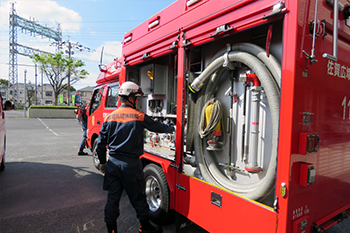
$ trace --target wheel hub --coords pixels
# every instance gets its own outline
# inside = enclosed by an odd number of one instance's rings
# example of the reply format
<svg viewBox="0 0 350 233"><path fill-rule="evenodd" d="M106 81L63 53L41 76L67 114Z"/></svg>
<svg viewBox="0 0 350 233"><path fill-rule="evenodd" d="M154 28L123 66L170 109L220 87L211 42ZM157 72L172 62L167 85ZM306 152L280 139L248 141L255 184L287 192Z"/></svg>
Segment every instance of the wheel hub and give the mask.
<svg viewBox="0 0 350 233"><path fill-rule="evenodd" d="M157 180L154 176L149 176L146 180L146 192L147 202L151 211L153 211L153 212L159 209L161 204L161 193L160 186Z"/></svg>

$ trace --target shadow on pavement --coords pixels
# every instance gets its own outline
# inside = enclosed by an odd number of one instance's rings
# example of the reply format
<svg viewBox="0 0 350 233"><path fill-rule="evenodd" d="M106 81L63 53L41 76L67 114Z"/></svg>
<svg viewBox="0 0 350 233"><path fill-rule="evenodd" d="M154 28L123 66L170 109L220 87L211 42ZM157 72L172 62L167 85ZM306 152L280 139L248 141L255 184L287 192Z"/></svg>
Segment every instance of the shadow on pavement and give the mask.
<svg viewBox="0 0 350 233"><path fill-rule="evenodd" d="M0 232L106 232L105 225L103 219L104 212L103 211L106 200L107 193L102 190L103 175L88 170L88 168L45 163L10 162L6 164L6 170L0 174ZM130 216L124 213L124 217L120 216L119 222L124 222L118 225L120 232L137 232L138 224L136 217L130 222ZM124 193L120 208L123 209L133 209ZM132 211L129 215L135 215ZM129 219L126 222L124 218Z"/></svg>

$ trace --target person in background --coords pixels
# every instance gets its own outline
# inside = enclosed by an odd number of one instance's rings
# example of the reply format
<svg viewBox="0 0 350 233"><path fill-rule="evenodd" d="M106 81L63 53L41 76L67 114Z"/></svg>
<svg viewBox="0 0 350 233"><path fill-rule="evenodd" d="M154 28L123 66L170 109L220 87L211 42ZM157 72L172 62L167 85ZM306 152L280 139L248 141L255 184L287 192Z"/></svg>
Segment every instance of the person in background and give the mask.
<svg viewBox="0 0 350 233"><path fill-rule="evenodd" d="M79 108L78 117L78 121L81 122L83 133L83 138L80 145L78 153L78 155L86 155L89 153L84 152L85 144L85 142L87 138L87 116L86 111L87 113L86 106L84 105L80 105Z"/></svg>
<svg viewBox="0 0 350 233"><path fill-rule="evenodd" d="M143 143L143 136L144 128L154 132L165 133L173 133L174 127L155 121L143 112L139 111L136 107L143 93L141 89L137 84L127 81L120 86L119 95L121 106L106 117L100 131L96 150L100 161L100 169L104 176L103 188L108 191L107 202L105 206L105 216L104 221L106 222L108 233L117 233L117 225L116 221L119 215L119 203L123 190L125 190L137 214L140 224L139 232L144 233L158 233L162 232L162 228L151 224L148 217L149 207L146 200L145 189L145 181L141 161L139 157L144 153ZM107 144L109 149L109 159L106 165L106 148Z"/></svg>

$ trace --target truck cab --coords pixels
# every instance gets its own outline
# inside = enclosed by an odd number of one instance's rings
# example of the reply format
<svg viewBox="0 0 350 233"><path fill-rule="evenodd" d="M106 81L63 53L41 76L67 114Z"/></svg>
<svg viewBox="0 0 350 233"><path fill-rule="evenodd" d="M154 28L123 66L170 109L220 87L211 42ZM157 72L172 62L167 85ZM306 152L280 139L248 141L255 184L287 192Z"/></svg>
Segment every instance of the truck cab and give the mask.
<svg viewBox="0 0 350 233"><path fill-rule="evenodd" d="M119 76L122 71L121 63L116 60L101 68L100 67L101 72L96 82L97 84L94 90L90 101L89 108L87 113L88 117L88 124L87 135L88 133L87 145L91 150L93 154L93 161L96 168L99 169L99 160L95 150L100 129L103 123L104 118L110 113L116 109L118 105Z"/></svg>

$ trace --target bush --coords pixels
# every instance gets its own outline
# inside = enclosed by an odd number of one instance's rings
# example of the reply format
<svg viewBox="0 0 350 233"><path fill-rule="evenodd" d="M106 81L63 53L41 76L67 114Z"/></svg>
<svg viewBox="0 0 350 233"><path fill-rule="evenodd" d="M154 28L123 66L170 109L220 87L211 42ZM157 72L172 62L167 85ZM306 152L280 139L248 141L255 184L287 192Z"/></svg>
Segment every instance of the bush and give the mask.
<svg viewBox="0 0 350 233"><path fill-rule="evenodd" d="M75 109L78 107L74 106L59 106L43 105L32 105L28 108L35 109Z"/></svg>

